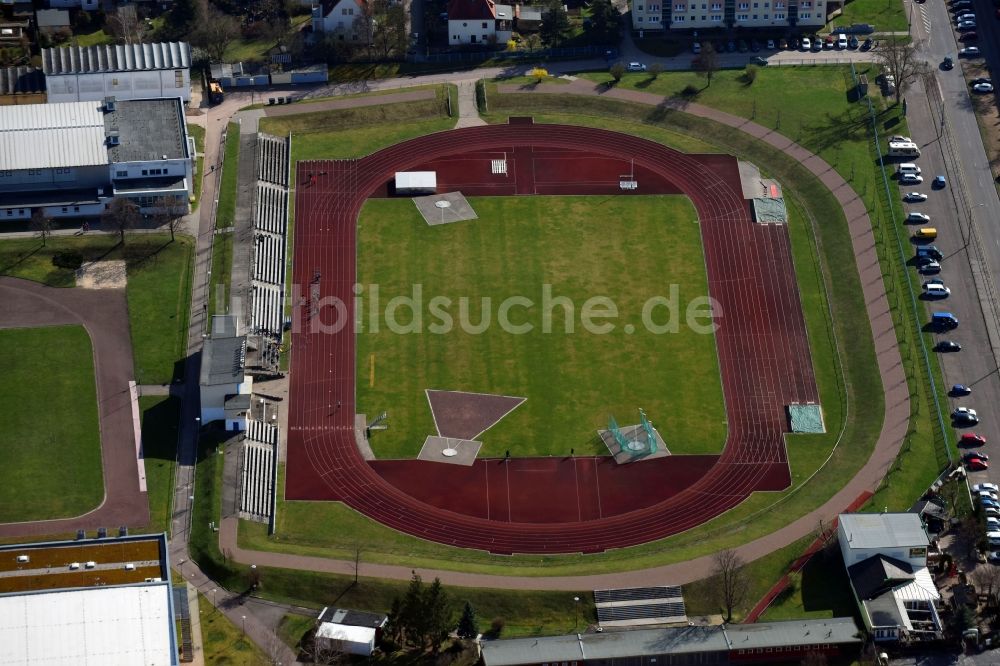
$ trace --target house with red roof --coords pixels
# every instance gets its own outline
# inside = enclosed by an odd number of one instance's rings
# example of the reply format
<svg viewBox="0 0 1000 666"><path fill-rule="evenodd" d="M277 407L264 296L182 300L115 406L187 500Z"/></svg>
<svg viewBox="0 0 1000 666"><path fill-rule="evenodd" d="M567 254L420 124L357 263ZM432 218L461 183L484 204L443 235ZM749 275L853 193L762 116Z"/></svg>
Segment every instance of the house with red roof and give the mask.
<svg viewBox="0 0 1000 666"><path fill-rule="evenodd" d="M498 4L490 0L450 0L448 8L449 45L504 44L511 38L514 13L512 6Z"/></svg>

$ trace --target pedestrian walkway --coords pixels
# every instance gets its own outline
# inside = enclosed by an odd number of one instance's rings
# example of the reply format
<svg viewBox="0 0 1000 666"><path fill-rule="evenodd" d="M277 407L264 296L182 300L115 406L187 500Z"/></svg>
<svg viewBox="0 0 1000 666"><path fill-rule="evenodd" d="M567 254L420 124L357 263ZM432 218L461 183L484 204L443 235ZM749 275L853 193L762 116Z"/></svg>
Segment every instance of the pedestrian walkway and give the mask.
<svg viewBox="0 0 1000 666"><path fill-rule="evenodd" d="M466 80L458 82L458 120L455 127L460 128L483 125L487 124L479 115L476 100L476 80Z"/></svg>
<svg viewBox="0 0 1000 666"><path fill-rule="evenodd" d="M885 395L883 426L868 463L824 505L778 530L734 549L745 561L753 561L812 533L820 521L827 523L849 508L858 497L877 488L897 456L906 433L910 412L909 395L869 218L863 201L831 165L783 135L746 119L698 104L664 99L659 95L618 88L611 88L579 79L566 85L526 88L501 84L500 93L600 96L646 105L672 108L740 130L770 145L796 160L823 182L842 206L847 219L873 336L877 361ZM438 577L447 585L530 589L576 590L644 586L651 580L666 581L675 586L710 576L716 568L712 555L650 569L585 576L547 577L484 575L441 570L415 569L424 578ZM231 517L223 520L220 531L220 547L237 562L342 574L354 574L354 562L241 549L237 542L238 521ZM410 579L413 567L361 563L361 575L402 580Z"/></svg>

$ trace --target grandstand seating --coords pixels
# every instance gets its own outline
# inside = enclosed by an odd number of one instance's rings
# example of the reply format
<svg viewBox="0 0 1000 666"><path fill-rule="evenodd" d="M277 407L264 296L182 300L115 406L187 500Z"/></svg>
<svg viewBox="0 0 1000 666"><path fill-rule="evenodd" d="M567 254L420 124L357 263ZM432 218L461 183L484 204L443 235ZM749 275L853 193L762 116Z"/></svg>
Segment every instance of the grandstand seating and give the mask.
<svg viewBox="0 0 1000 666"><path fill-rule="evenodd" d="M249 419L242 452L239 515L245 519L267 522L271 516L273 503L275 461L278 436L277 427Z"/></svg>
<svg viewBox="0 0 1000 666"><path fill-rule="evenodd" d="M288 188L289 160L289 139L263 134L258 134L257 149L257 179L268 182Z"/></svg>
<svg viewBox="0 0 1000 666"><path fill-rule="evenodd" d="M665 603L602 607L597 608L598 624L605 624L626 621L644 620L648 623L674 621L686 621L686 611L684 602L669 602Z"/></svg>
<svg viewBox="0 0 1000 666"><path fill-rule="evenodd" d="M595 603L599 604L620 601L628 601L658 599L673 599L682 597L682 589L678 586L658 586L652 587L605 590L594 590Z"/></svg>
<svg viewBox="0 0 1000 666"><path fill-rule="evenodd" d="M179 648L180 652L179 661L187 663L194 661L194 656L189 604L187 591L187 587L182 585L177 587L172 588L174 611L175 618L180 628L180 643Z"/></svg>
<svg viewBox="0 0 1000 666"><path fill-rule="evenodd" d="M288 139L258 133L257 148L257 182L253 211L253 227L254 237L251 272L250 315L249 329L252 333L266 336L275 341L280 340L284 315L284 294L286 274L286 237L288 217L288 195L289 143Z"/></svg>

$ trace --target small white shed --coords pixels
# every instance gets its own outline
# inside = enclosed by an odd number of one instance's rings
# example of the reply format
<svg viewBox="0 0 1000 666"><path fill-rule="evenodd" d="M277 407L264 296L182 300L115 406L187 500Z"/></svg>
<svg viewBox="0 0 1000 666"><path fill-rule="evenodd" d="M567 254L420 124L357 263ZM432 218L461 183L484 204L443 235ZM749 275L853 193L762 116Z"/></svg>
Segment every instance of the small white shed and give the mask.
<svg viewBox="0 0 1000 666"><path fill-rule="evenodd" d="M322 622L317 630L315 637L316 642L330 649L340 652L370 657L375 648L376 627L368 627L344 625L330 622Z"/></svg>
<svg viewBox="0 0 1000 666"><path fill-rule="evenodd" d="M432 194L436 193L437 186L436 179L436 172L432 171L416 171L414 172L396 172L395 177L395 190L397 194L405 195L428 194Z"/></svg>

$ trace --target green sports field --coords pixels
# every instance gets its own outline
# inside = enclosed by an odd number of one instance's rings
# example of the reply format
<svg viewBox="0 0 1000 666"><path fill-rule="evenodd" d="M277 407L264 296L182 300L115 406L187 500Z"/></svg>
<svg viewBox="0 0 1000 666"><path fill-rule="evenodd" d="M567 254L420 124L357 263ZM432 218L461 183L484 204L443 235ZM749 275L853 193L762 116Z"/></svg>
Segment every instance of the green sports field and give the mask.
<svg viewBox="0 0 1000 666"><path fill-rule="evenodd" d="M3 463L0 467L0 522L41 520L79 515L96 507L103 497L103 486L95 378L91 344L86 331L80 326L53 327L0 330L0 346L5 352L0 359L0 420L3 424L2 449Z"/></svg>
<svg viewBox="0 0 1000 666"><path fill-rule="evenodd" d="M378 458L414 458L427 436L436 432L425 394L426 388L521 396L528 400L482 436L482 456L529 456L608 453L596 434L613 414L621 425L638 421L638 409L643 407L673 453L719 453L727 435L714 335L694 332L686 323L685 309L697 297L707 295L706 273L695 211L686 197L592 197L506 197L469 199L480 219L432 227L425 223L410 200L369 200L359 220L358 281L363 286L363 330L358 333L358 411L372 415L386 410L390 429L375 433L371 443ZM653 297L672 299L678 323L677 332L651 332L644 323L643 310ZM414 296L414 285L419 285L421 322L416 327L408 305L395 309L395 323L419 332L391 331L386 313L394 296ZM595 296L610 300L591 302L591 312L609 312L609 301L617 310L617 317L583 321L586 302ZM507 312L510 326L499 325L502 304L511 297L521 297ZM652 309L653 322L666 324L670 306ZM572 302L573 315L555 300L561 296ZM379 312L377 332L371 325L371 311ZM372 308L373 285L377 285L379 305Z"/></svg>

